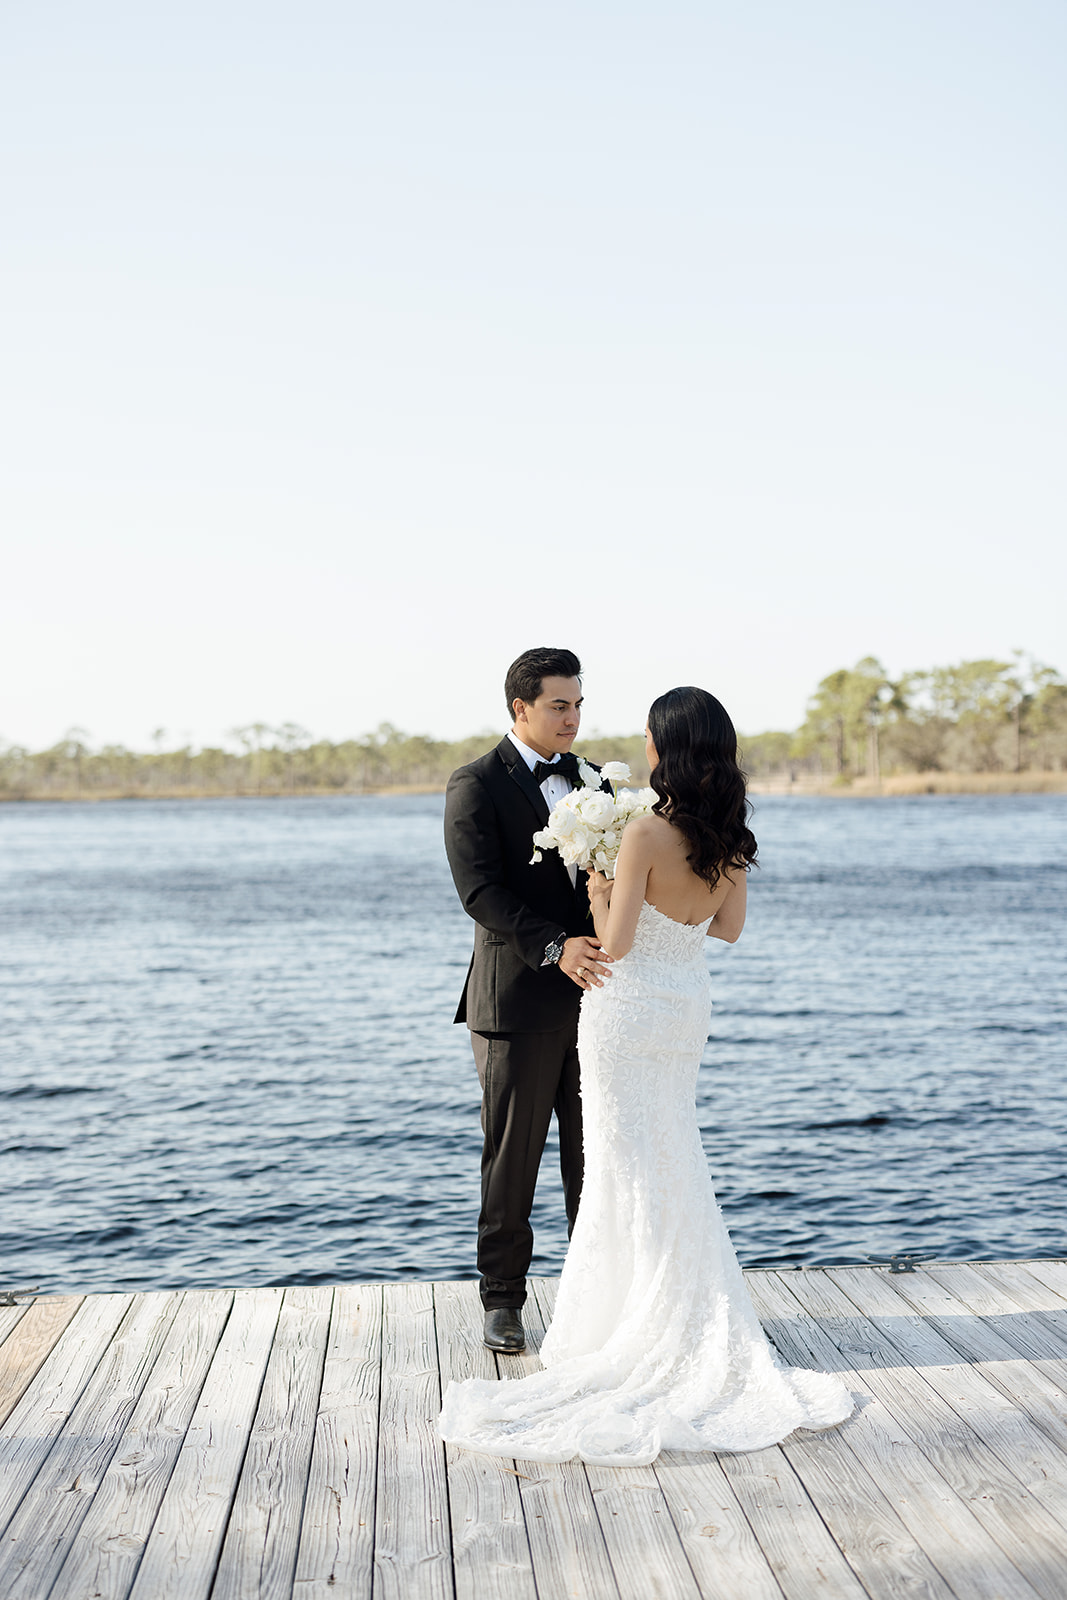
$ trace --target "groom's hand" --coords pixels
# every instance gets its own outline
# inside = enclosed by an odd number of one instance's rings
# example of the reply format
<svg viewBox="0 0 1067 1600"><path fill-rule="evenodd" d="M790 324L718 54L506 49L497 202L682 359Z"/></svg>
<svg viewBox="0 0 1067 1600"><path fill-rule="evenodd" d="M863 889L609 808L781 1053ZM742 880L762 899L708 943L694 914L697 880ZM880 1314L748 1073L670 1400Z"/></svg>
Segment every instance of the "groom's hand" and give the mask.
<svg viewBox="0 0 1067 1600"><path fill-rule="evenodd" d="M597 939L582 936L566 939L558 965L563 972L582 989L601 987L603 978L609 975L609 965L612 959L602 949Z"/></svg>

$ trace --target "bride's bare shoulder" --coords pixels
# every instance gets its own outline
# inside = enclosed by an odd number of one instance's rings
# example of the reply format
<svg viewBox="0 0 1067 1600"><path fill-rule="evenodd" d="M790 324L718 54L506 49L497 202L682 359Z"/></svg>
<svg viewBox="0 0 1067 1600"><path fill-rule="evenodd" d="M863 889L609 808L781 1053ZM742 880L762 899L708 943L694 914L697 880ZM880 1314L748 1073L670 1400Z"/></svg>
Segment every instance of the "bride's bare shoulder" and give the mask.
<svg viewBox="0 0 1067 1600"><path fill-rule="evenodd" d="M626 827L626 834L649 842L669 836L673 831L670 824L663 818L651 813L644 813L630 819Z"/></svg>
<svg viewBox="0 0 1067 1600"><path fill-rule="evenodd" d="M632 836L633 843L640 846L642 850L656 856L677 849L679 838L678 831L663 817L651 813L647 813L631 819L627 825L625 837Z"/></svg>

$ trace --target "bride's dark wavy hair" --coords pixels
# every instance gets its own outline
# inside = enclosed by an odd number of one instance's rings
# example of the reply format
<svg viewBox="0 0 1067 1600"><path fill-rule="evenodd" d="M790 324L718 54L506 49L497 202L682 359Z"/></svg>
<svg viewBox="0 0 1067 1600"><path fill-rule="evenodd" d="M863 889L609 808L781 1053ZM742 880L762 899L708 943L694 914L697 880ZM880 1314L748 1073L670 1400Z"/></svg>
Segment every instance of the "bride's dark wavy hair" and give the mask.
<svg viewBox="0 0 1067 1600"><path fill-rule="evenodd" d="M746 777L737 761L737 735L726 709L711 693L696 687L686 686L670 690L655 700L648 714L648 727L659 758L649 781L658 798L652 811L668 820L681 831L690 847L687 859L694 872L714 890L724 868L750 866L757 857L756 839L746 823L751 809L746 797Z"/></svg>

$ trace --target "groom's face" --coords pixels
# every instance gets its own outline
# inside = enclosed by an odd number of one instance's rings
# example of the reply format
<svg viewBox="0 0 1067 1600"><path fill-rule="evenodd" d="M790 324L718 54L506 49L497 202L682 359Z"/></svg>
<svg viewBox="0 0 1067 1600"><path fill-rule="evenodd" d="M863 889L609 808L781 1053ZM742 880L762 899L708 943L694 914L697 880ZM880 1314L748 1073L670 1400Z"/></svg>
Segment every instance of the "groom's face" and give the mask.
<svg viewBox="0 0 1067 1600"><path fill-rule="evenodd" d="M568 753L579 730L582 699L582 688L579 678L546 677L542 680L541 693L534 702L515 701L515 729L518 736L544 759L551 759L556 753Z"/></svg>

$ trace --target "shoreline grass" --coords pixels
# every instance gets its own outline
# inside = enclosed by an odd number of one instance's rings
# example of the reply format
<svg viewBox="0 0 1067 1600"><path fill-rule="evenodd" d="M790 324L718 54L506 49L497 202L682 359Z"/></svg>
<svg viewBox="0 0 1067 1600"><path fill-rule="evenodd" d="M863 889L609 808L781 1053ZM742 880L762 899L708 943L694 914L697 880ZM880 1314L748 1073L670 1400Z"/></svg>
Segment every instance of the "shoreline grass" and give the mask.
<svg viewBox="0 0 1067 1600"><path fill-rule="evenodd" d="M971 773L949 772L900 773L888 775L878 784L866 779L838 782L799 776L795 781L770 779L750 783L749 790L755 796L805 796L835 798L886 798L931 795L1003 795L1067 793L1067 772L1028 771L1016 772ZM237 788L228 789L167 786L149 788L117 787L97 789L43 788L0 794L0 803L91 803L115 801L263 799L261 800L380 797L444 793L444 783L423 784L370 786L362 788L317 787Z"/></svg>

